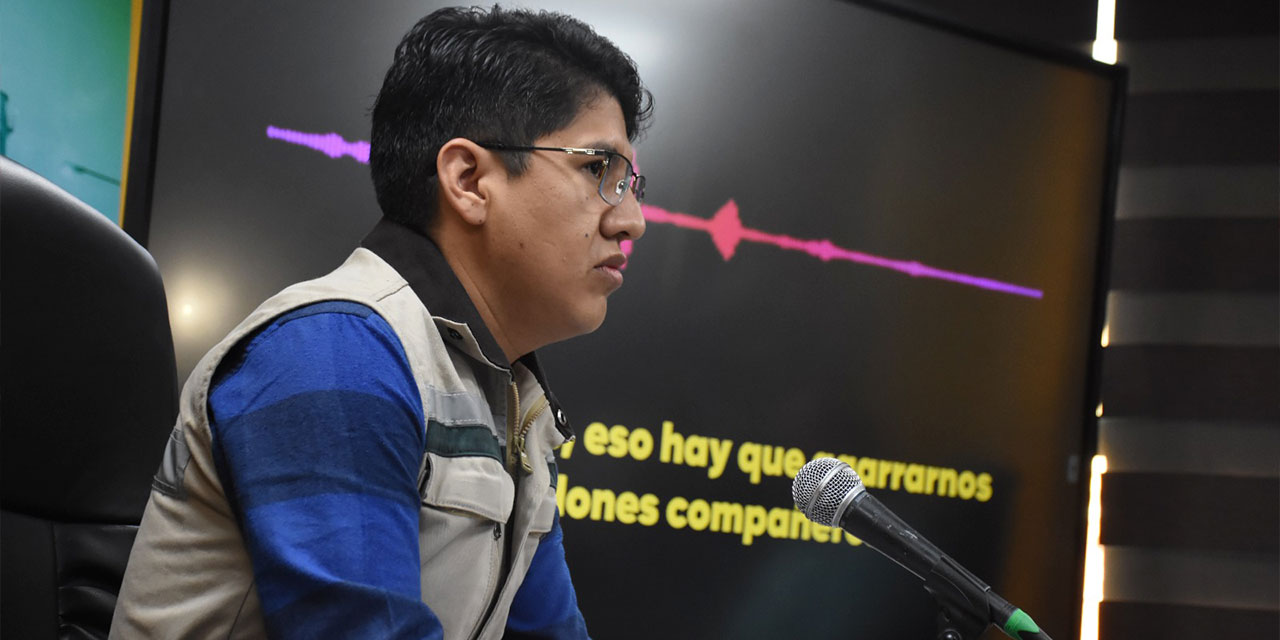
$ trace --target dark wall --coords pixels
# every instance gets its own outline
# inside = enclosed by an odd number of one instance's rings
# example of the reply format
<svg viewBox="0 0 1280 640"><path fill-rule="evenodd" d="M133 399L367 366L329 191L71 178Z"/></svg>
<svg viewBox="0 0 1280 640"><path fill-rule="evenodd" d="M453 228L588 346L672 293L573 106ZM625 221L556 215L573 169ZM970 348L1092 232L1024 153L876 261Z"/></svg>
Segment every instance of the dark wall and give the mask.
<svg viewBox="0 0 1280 640"><path fill-rule="evenodd" d="M961 2L950 0L882 0L881 5L908 10L979 30L993 35L1088 53L1095 33L1097 3L1079 0L1044 0L1036 2L1027 2L1023 0L972 0Z"/></svg>
<svg viewBox="0 0 1280 640"><path fill-rule="evenodd" d="M1105 351L1102 397L1107 412L1100 426L1100 447L1111 465L1103 483L1102 543L1107 545L1105 599L1101 611L1101 638L1277 637L1280 633L1280 572L1276 555L1280 537L1280 391L1280 232L1277 158L1280 153L1280 45L1277 38L1280 8L1268 0L1226 3L1119 0L1116 28L1121 63L1131 66L1131 86L1119 192L1109 308L1110 345Z"/></svg>

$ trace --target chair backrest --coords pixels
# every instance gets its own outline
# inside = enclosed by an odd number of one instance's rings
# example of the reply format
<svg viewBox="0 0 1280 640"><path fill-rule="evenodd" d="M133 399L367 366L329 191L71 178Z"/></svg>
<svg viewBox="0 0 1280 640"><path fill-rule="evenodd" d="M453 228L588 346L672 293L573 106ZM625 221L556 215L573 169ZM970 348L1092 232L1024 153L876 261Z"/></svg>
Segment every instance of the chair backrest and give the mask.
<svg viewBox="0 0 1280 640"><path fill-rule="evenodd" d="M0 400L0 637L26 639L105 637L129 553L167 437L177 413L176 365L163 286L154 259L112 222L50 182L7 158L0 158Z"/></svg>

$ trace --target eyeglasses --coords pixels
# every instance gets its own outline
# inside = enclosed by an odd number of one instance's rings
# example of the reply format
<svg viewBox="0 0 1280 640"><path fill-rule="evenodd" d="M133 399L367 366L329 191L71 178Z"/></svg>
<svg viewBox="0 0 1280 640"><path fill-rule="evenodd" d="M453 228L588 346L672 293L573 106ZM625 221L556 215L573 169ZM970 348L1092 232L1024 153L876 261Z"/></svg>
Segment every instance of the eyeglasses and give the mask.
<svg viewBox="0 0 1280 640"><path fill-rule="evenodd" d="M614 207L622 202L628 189L634 194L638 203L643 201L646 180L644 176L635 173L632 163L624 156L615 152L601 149L533 146L519 146L496 143L477 142L479 146L490 150L515 152L538 151L555 151L575 155L602 156L601 161L587 165L591 172L599 178L598 193L606 203Z"/></svg>

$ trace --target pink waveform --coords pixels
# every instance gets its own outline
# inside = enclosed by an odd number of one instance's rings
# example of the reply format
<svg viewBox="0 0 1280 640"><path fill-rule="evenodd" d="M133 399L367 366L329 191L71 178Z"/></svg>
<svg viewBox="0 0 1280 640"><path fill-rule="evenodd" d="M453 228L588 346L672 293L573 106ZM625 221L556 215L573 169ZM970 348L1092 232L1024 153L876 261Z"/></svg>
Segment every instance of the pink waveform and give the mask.
<svg viewBox="0 0 1280 640"><path fill-rule="evenodd" d="M715 246L726 262L732 258L739 243L745 241L773 245L783 249L802 252L824 261L839 260L858 263L892 270L918 277L938 279L999 292L1039 299L1043 297L1043 291L986 278L940 269L913 261L896 260L839 247L827 239L816 240L795 238L787 235L769 233L744 227L740 219L736 203L730 198L709 220L678 212L673 212L651 205L642 205L646 222L672 224L679 227L703 231L709 234Z"/></svg>
<svg viewBox="0 0 1280 640"><path fill-rule="evenodd" d="M896 271L915 277L938 279L999 292L1039 299L1043 297L1043 291L978 276L944 270L917 262L886 258L837 246L828 239L802 239L780 234L773 234L742 226L736 203L731 198L709 220L684 213L669 211L653 205L641 205L646 222L674 225L678 227L703 231L709 234L715 246L726 262L732 258L739 243L745 241L773 245L786 250L803 252L824 261L839 260L863 264ZM347 155L362 163L368 163L370 144L366 141L348 141L336 133L320 134L302 132L267 126L267 137L319 150L334 159ZM623 241L622 251L629 257L635 247L630 241Z"/></svg>
<svg viewBox="0 0 1280 640"><path fill-rule="evenodd" d="M361 163L369 163L370 144L366 141L358 141L349 142L337 133L319 134L295 131L271 126L267 126L267 133L268 138L281 140L313 149L324 153L331 158L339 158L345 155L349 156Z"/></svg>

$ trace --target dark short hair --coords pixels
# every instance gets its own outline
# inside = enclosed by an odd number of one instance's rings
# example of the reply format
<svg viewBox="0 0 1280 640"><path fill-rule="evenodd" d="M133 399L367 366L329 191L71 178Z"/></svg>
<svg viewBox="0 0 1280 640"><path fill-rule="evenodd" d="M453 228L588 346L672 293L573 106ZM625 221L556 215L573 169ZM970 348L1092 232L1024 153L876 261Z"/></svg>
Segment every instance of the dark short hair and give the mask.
<svg viewBox="0 0 1280 640"><path fill-rule="evenodd" d="M437 180L435 162L441 145L456 137L526 146L538 138L569 125L582 108L601 95L610 95L620 103L628 138L634 142L652 113L652 95L641 83L634 61L587 25L564 14L544 11L506 10L496 6L489 10L478 8L445 8L423 17L401 40L372 111L370 166L378 203L387 217L425 231L435 216ZM503 161L511 175L522 175L527 163L527 153L502 153Z"/></svg>

